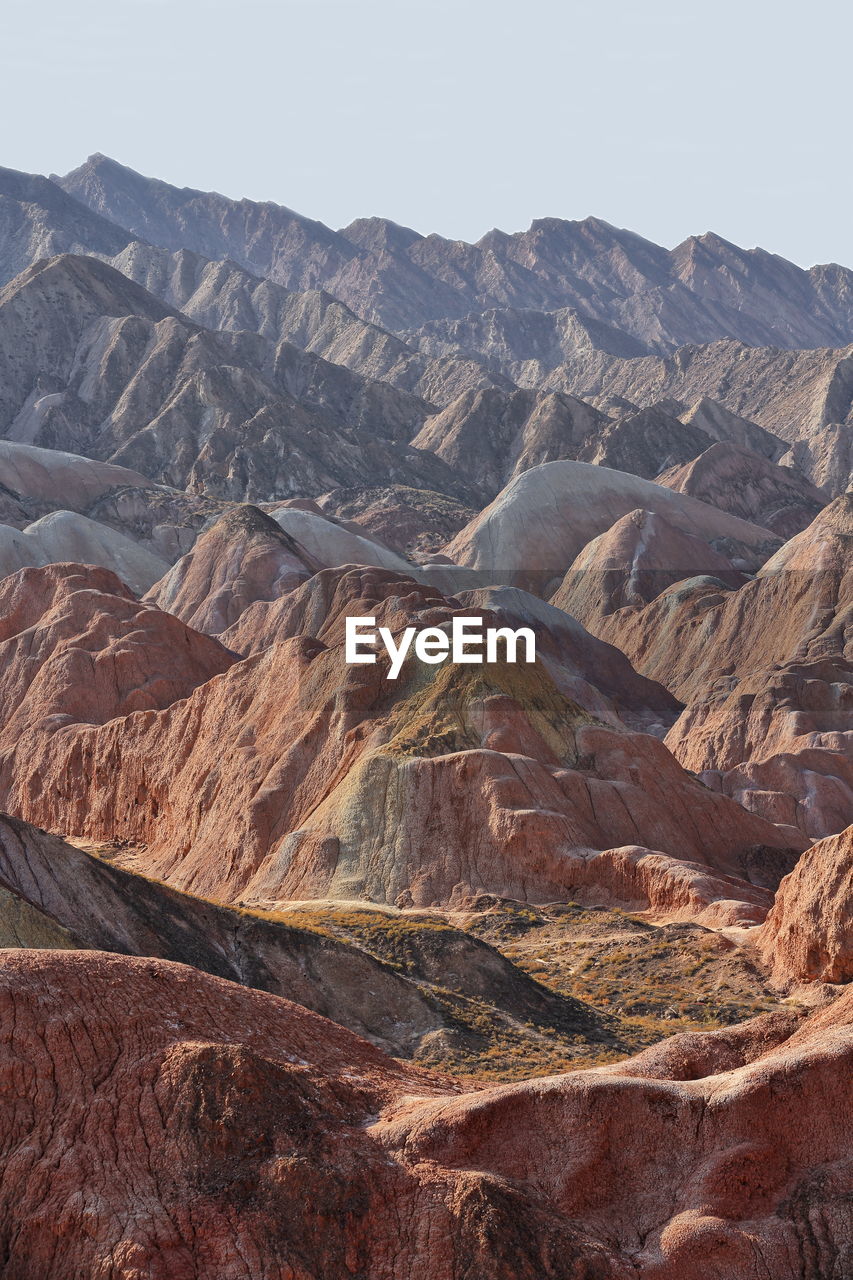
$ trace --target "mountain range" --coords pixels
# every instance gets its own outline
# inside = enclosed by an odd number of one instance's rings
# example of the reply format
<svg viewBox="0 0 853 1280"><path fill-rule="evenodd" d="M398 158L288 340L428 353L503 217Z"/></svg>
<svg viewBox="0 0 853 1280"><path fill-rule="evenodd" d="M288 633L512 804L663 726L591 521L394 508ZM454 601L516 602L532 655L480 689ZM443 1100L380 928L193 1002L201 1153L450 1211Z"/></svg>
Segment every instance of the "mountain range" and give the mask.
<svg viewBox="0 0 853 1280"><path fill-rule="evenodd" d="M11 1280L392 1280L845 1280L853 1263L848 1089L853 1035L853 271L833 263L808 269L705 233L669 250L599 220L547 219L467 245L367 217L336 231L283 207L170 186L97 154L63 178L0 170L0 1064L0 1272ZM463 618L534 635L536 661L438 662L348 662L345 639L350 618L445 636Z"/></svg>

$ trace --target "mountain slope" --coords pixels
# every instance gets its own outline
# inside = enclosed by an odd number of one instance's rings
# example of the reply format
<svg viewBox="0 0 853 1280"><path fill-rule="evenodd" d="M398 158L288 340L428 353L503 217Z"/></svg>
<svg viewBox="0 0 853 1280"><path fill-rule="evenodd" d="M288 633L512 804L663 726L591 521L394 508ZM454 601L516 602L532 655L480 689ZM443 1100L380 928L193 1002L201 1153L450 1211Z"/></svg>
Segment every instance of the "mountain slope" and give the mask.
<svg viewBox="0 0 853 1280"><path fill-rule="evenodd" d="M87 257L66 256L35 264L0 291L0 429L13 439L85 454L139 470L150 479L237 500L320 494L333 488L383 480L463 494L466 487L439 458L406 444L427 416L430 407L414 396L302 352L286 342L274 344L255 334L214 332L199 327L106 264Z"/></svg>
<svg viewBox="0 0 853 1280"><path fill-rule="evenodd" d="M756 569L780 543L771 533L699 501L636 476L587 463L563 461L540 465L515 478L470 524L461 530L445 549L452 561L466 570L475 570L484 584L511 584L545 591L554 579L560 579L589 540L606 531L616 520L639 508L661 515L681 531L704 540L739 567Z"/></svg>
<svg viewBox="0 0 853 1280"><path fill-rule="evenodd" d="M38 260L64 253L88 254L108 259L122 252L134 237L128 231L96 213L46 178L0 167L0 287Z"/></svg>

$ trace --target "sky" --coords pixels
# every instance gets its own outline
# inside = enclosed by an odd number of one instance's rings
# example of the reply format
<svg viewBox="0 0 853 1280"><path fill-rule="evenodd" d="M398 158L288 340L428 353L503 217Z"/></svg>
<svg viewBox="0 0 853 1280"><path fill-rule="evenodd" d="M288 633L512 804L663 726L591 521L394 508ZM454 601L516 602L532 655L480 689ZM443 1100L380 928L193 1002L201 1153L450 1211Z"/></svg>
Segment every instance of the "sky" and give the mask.
<svg viewBox="0 0 853 1280"><path fill-rule="evenodd" d="M95 151L178 185L279 202L335 227L374 213L426 232L473 241L495 226L513 232L541 217L582 218L591 214L671 247L692 234L713 231L748 248L758 244L804 265L831 260L853 266L850 52L853 6L838 0L711 0L637 0L240 0L0 0L0 165L32 172L65 173Z"/></svg>

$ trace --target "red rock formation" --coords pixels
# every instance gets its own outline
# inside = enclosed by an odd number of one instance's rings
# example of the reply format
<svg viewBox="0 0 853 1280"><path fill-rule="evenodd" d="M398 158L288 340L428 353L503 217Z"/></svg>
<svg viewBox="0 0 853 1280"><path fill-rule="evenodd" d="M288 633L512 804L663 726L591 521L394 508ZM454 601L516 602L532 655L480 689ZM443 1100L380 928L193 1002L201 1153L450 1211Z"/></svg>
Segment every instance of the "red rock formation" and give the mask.
<svg viewBox="0 0 853 1280"><path fill-rule="evenodd" d="M326 646L339 646L344 644L346 617L375 615L378 625L386 626L395 633L407 625L422 627L437 625L447 620L453 612L446 597L429 584L417 582L406 574L372 566L359 568L324 569L297 590L274 601L253 605L223 636L223 642L240 654L255 654L280 641L301 636L319 640Z"/></svg>
<svg viewBox="0 0 853 1280"><path fill-rule="evenodd" d="M347 666L342 659L343 620L364 594L385 596L375 613L395 629L412 620L442 622L453 609L433 590L383 571L319 574L284 601L286 626L299 636L274 644L160 710L92 724L91 656L84 671L71 666L70 692L62 686L63 632L56 661L50 661L50 625L41 627L45 669L53 681L44 695L42 674L0 739L0 793L9 811L37 824L75 834L147 842L147 852L129 865L192 891L223 900L363 896L381 902L424 905L462 901L481 891L540 901L565 897L575 869L591 851L635 844L733 876L745 877L754 846L803 848L795 832L773 826L691 779L657 739L602 723L560 692L543 664L427 667L411 658L396 681L387 680L387 660L372 666ZM165 627L188 652L198 645L223 669L233 657L167 615L133 606L156 631ZM139 706L133 656L130 707ZM65 714L62 722L45 717L45 706ZM106 665L116 629L107 626ZM684 909L680 887L672 909Z"/></svg>
<svg viewBox="0 0 853 1280"><path fill-rule="evenodd" d="M404 1137L411 1157L462 1170L488 1169L518 1185L532 1185L564 1214L626 1253L641 1280L755 1280L771 1274L775 1280L830 1277L847 1264L851 1234L848 1109L844 1103L850 1071L852 1000L846 996L774 1045L773 1040L791 1027L785 1014L777 1032L758 1037L750 1026L719 1034L697 1061L694 1036L686 1052L659 1056L647 1078L638 1062L441 1101L431 1101L387 1127L397 1142Z"/></svg>
<svg viewBox="0 0 853 1280"><path fill-rule="evenodd" d="M853 662L840 657L797 663L743 676L736 684L722 680L694 699L667 735L667 743L685 766L700 775L705 783L773 821L799 826L806 834L817 838L844 828L853 814Z"/></svg>
<svg viewBox="0 0 853 1280"><path fill-rule="evenodd" d="M808 526L826 504L826 495L790 468L778 466L737 444L717 442L695 459L681 466L671 468L657 477L657 482L768 529L785 538L791 538Z"/></svg>
<svg viewBox="0 0 853 1280"><path fill-rule="evenodd" d="M664 684L685 702L723 673L737 676L798 660L832 657L844 650L844 621L853 602L850 543L853 532L853 495L832 502L803 533L788 541L761 569L755 578L735 592L722 590L718 582L688 581L672 586L643 608L623 608L595 626L595 634L622 649L639 671Z"/></svg>
<svg viewBox="0 0 853 1280"><path fill-rule="evenodd" d="M647 1055L607 1068L460 1094L452 1082L393 1062L354 1035L290 1003L173 964L93 953L10 951L0 957L0 1023L4 1035L0 1236L5 1280L66 1280L71 1275L172 1280L310 1280L360 1275L366 1280L456 1280L460 1276L507 1280L821 1280L845 1274L851 1236L849 1153L853 1135L846 1091L853 1060L853 1000L846 996L794 1028L790 1013L709 1036L683 1035Z"/></svg>
<svg viewBox="0 0 853 1280"><path fill-rule="evenodd" d="M254 506L237 506L200 536L191 550L151 590L145 598L174 615L196 630L215 636L232 625L249 605L258 600L272 600L292 589L312 574L319 566L274 520Z"/></svg>
<svg viewBox="0 0 853 1280"><path fill-rule="evenodd" d="M306 585L277 601L255 605L220 638L232 649L243 654L258 653L277 641L298 636L311 636L332 647L344 643L346 616L373 616L396 634L407 625L442 626L456 613L489 618L491 626L531 627L537 635L536 650L562 693L605 722L663 735L679 714L680 704L660 686L637 675L620 650L599 641L571 618L534 596L513 587L459 593L457 597L445 598L434 588L391 573L366 568L330 570L319 573Z"/></svg>
<svg viewBox="0 0 853 1280"><path fill-rule="evenodd" d="M804 532L791 540L767 563L755 582L740 590L719 619L720 625L698 666L739 677L717 682L696 693L668 737L669 744L686 767L701 773L707 783L775 821L793 822L813 838L830 834L847 825L853 815L853 564L853 495L832 503Z"/></svg>
<svg viewBox="0 0 853 1280"><path fill-rule="evenodd" d="M794 869L781 883L773 908L760 932L760 947L767 960L773 965L774 976L781 981L814 981L841 983L853 980L853 825L844 831L817 843L803 854Z"/></svg>
<svg viewBox="0 0 853 1280"><path fill-rule="evenodd" d="M572 878L566 894L571 900L595 906L605 905L675 921L690 920L710 928L761 923L774 900L770 890L753 885L745 885L742 879L712 873L707 866L674 858L636 846L626 846L575 859L567 873Z"/></svg>
<svg viewBox="0 0 853 1280"><path fill-rule="evenodd" d="M625 606L602 618L590 609L584 621L597 635L622 649L641 672L661 682L688 705L666 740L680 761L708 784L772 820L795 824L812 837L822 837L846 825L853 814L853 772L850 725L853 678L853 582L851 546L853 535L853 495L832 502L808 528L784 545L749 583L728 592L719 581L701 578L673 585L645 606Z"/></svg>
<svg viewBox="0 0 853 1280"><path fill-rule="evenodd" d="M550 602L598 632L605 617L626 606L641 606L655 598L668 586L698 575L709 575L732 586L739 585L744 577L734 571L729 560L705 541L683 531L653 512L639 509L626 514L608 530L588 543L574 561Z"/></svg>
<svg viewBox="0 0 853 1280"><path fill-rule="evenodd" d="M53 564L45 567L24 569L0 582L0 697L5 712L2 739L7 748L17 745L23 758L42 732L53 732L73 723L100 724L133 712L158 710L169 706L232 665L235 657L214 640L193 632L169 614L138 602L110 571L92 566Z"/></svg>

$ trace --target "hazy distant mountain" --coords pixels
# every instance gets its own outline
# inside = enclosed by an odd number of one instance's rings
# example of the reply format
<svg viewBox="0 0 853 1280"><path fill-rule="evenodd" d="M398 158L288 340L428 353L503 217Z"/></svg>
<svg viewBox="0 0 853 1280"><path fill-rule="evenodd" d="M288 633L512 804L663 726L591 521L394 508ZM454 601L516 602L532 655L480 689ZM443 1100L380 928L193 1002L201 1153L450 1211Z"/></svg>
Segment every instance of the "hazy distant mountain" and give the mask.
<svg viewBox="0 0 853 1280"><path fill-rule="evenodd" d="M122 461L183 487L191 481L220 496L254 500L357 486L416 486L467 500L492 497L512 476L539 462L570 458L593 460L652 478L663 468L692 461L717 438L732 439L776 460L785 448L763 440L755 421L789 445L800 471L831 494L843 493L849 479L849 424L853 415L853 273L833 266L805 271L761 251L743 251L712 235L693 239L671 252L593 218L579 224L546 219L514 236L492 231L476 246L424 236L379 218L360 219L338 233L282 207L171 187L97 155L63 180L0 171L0 275L5 280L58 249L99 258L145 289L129 295L116 278L93 307L63 290L43 308L48 337L26 356L28 329L11 328L0 353L7 370L0 398L15 437ZM172 319L187 333L202 325L205 377L218 368L221 387L195 385L192 421L217 421L217 433L193 424L177 449L166 443L167 421L188 411L188 382L175 386L149 352L116 436L117 401L103 417L66 380L74 361L78 379L102 349L83 334L96 315ZM604 434L562 421L553 392L592 404L611 420ZM251 446L245 423L270 442L262 407L275 414L276 456L262 467L235 462ZM739 415L737 432L689 420L689 406L710 396L717 414ZM549 412L527 421L518 389L542 395ZM126 355L124 326L120 347L107 346L111 380ZM644 416L624 427L621 422L654 407L673 421ZM488 405L513 404L494 418ZM139 386L157 387L150 404ZM306 435L308 419L325 424ZM65 280L80 282L79 264Z"/></svg>
<svg viewBox="0 0 853 1280"><path fill-rule="evenodd" d="M281 206L174 187L142 176L100 154L55 182L83 204L139 237L171 249L186 248L212 259L225 258L291 289L325 289L365 319L396 331L494 309L518 309L550 312L570 308L620 331L655 351L731 337L747 344L788 348L845 345L853 339L853 272L833 265L804 270L762 249L744 250L712 234L690 238L671 251L593 217L579 222L549 218L535 221L527 231L511 234L493 230L474 245L421 234L379 218L359 219L339 233Z"/></svg>
<svg viewBox="0 0 853 1280"><path fill-rule="evenodd" d="M142 239L93 211L44 177L0 168L0 285L7 283L35 261L65 253L83 254L108 261L164 302L208 328L231 330L249 329L274 340L287 339L304 349L443 406L467 389L493 385L511 386L507 379L489 369L485 358L451 352L433 357L385 330L364 321L343 303L322 290L293 291L226 258L206 256L188 249L168 247ZM211 249L216 254L224 245L213 242Z"/></svg>
<svg viewBox="0 0 853 1280"><path fill-rule="evenodd" d="M67 194L45 177L0 168L0 286L17 275L37 259L68 252L110 257L119 253L134 238L128 231L94 212Z"/></svg>
<svg viewBox="0 0 853 1280"><path fill-rule="evenodd" d="M450 351L433 356L384 329L361 319L351 309L323 290L293 291L250 272L231 261L211 260L186 249L170 250L135 239L111 259L112 265L156 295L208 328L230 330L249 329L271 339L286 339L303 349L374 379L380 379L442 407L468 389L499 385L510 390L510 381L490 368L486 359Z"/></svg>
<svg viewBox="0 0 853 1280"><path fill-rule="evenodd" d="M632 360L617 359L602 352L578 348L553 370L530 366L517 372L519 383L540 389L561 391L586 399L617 397L644 407L670 397L688 404L707 396L723 404L728 411L759 425L790 443L809 436L831 423L844 424L848 434L853 416L853 347L792 350L751 346L732 340L687 346L667 356L654 355Z"/></svg>

